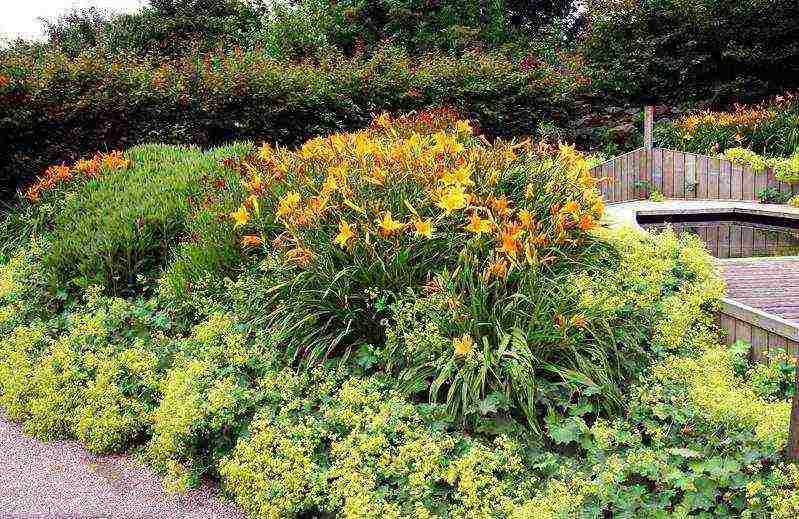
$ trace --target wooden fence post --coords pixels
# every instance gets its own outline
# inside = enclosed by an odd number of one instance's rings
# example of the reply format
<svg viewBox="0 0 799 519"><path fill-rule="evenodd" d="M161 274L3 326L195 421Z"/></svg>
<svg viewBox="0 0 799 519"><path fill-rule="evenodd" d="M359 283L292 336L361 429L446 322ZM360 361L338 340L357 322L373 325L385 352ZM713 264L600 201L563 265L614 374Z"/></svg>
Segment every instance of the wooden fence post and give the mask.
<svg viewBox="0 0 799 519"><path fill-rule="evenodd" d="M644 147L648 150L653 150L653 136L654 114L654 106L650 105L646 105L644 111Z"/></svg>
<svg viewBox="0 0 799 519"><path fill-rule="evenodd" d="M795 461L799 461L799 356L796 357L795 388L792 403L792 409L790 421L789 438L787 449L788 458Z"/></svg>

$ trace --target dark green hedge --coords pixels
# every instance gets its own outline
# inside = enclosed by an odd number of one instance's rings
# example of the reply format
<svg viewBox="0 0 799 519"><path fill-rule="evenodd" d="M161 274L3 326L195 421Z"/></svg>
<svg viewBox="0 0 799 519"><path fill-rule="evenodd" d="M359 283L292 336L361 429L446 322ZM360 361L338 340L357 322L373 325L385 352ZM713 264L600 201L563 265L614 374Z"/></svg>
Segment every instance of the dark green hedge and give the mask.
<svg viewBox="0 0 799 519"><path fill-rule="evenodd" d="M385 50L367 59L331 58L322 62L290 63L267 59L262 53L234 51L220 54L200 54L165 63L119 54L109 57L100 52L84 53L73 59L57 52L14 51L0 61L0 185L5 197L50 165L103 150L125 148L144 142L191 143L206 147L233 140L259 140L294 146L312 136L365 126L375 112L398 112L438 105L450 105L477 121L485 135L505 137L534 134L541 120L567 121L571 117L572 97L583 88L582 77L542 64L518 63L500 55L430 56L412 58L401 52Z"/></svg>
<svg viewBox="0 0 799 519"><path fill-rule="evenodd" d="M799 85L799 3L795 0L649 0L620 2L616 0L590 0L583 48L601 90L620 93L637 100L708 100L719 107L734 101L752 102Z"/></svg>

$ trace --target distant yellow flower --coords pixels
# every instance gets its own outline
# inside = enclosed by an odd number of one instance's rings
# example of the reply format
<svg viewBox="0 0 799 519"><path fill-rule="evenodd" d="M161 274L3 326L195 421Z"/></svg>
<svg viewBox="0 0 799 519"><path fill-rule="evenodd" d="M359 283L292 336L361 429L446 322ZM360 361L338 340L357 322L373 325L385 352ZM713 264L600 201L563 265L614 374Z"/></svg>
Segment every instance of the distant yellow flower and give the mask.
<svg viewBox="0 0 799 519"><path fill-rule="evenodd" d="M391 120L389 115L387 113L383 113L377 117L376 122L377 125L384 128L388 128L391 124Z"/></svg>
<svg viewBox="0 0 799 519"><path fill-rule="evenodd" d="M528 228L532 228L534 224L534 216L529 210L525 209L521 209L518 213L519 220L521 221L523 227Z"/></svg>
<svg viewBox="0 0 799 519"><path fill-rule="evenodd" d="M276 213L277 218L284 218L292 214L298 207L300 200L300 195L294 191L289 191L283 195L278 204L278 207Z"/></svg>
<svg viewBox="0 0 799 519"><path fill-rule="evenodd" d="M470 354L474 351L474 342L471 336L467 334L463 334L460 338L454 338L452 342L453 342L454 351L457 356L466 356Z"/></svg>
<svg viewBox="0 0 799 519"><path fill-rule="evenodd" d="M394 220L390 211L386 211L381 219L377 221L378 225L381 235L388 236L400 230L404 227L404 224L400 222Z"/></svg>
<svg viewBox="0 0 799 519"><path fill-rule="evenodd" d="M458 134L466 134L470 135L473 133L473 129L470 124L469 120L460 120L456 122L455 129Z"/></svg>
<svg viewBox="0 0 799 519"><path fill-rule="evenodd" d="M242 237L241 241L242 245L247 246L253 247L261 245L263 243L262 239L258 236L254 235L247 235Z"/></svg>
<svg viewBox="0 0 799 519"><path fill-rule="evenodd" d="M273 152L272 148L268 143L264 143L258 150L258 157L262 160L267 160L273 156Z"/></svg>
<svg viewBox="0 0 799 519"><path fill-rule="evenodd" d="M468 165L467 166L463 166L453 171L449 171L442 177L442 181L446 184L467 186L474 185L474 183L471 179L472 167Z"/></svg>
<svg viewBox="0 0 799 519"><path fill-rule="evenodd" d="M560 210L561 213L576 214L580 208L579 203L573 200L569 200Z"/></svg>
<svg viewBox="0 0 799 519"><path fill-rule="evenodd" d="M432 223L430 219L424 220L418 219L414 219L413 223L415 230L415 234L418 236L423 237L428 239L432 238L433 232L433 228Z"/></svg>
<svg viewBox="0 0 799 519"><path fill-rule="evenodd" d="M491 231L493 226L490 220L480 218L475 210L475 212L473 212L468 225L466 226L466 230L478 235L478 236L483 233L487 233Z"/></svg>
<svg viewBox="0 0 799 519"><path fill-rule="evenodd" d="M350 240L354 238L355 234L352 228L348 222L342 219L341 218L339 225L339 231L336 237L335 236L334 242L344 248Z"/></svg>
<svg viewBox="0 0 799 519"><path fill-rule="evenodd" d="M230 217L235 221L234 229L244 225L248 222L249 218L249 213L245 207L241 206L237 211L230 213Z"/></svg>
<svg viewBox="0 0 799 519"><path fill-rule="evenodd" d="M453 211L465 208L468 202L468 197L465 192L465 189L463 185L454 185L445 189L437 205L448 214L452 213Z"/></svg>

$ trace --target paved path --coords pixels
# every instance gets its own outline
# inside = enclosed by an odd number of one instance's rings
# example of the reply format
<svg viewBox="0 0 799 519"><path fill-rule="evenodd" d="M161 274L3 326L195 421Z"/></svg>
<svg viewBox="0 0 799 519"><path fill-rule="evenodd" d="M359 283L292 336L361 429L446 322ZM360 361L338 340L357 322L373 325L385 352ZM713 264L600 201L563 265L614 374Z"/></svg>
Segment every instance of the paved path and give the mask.
<svg viewBox="0 0 799 519"><path fill-rule="evenodd" d="M751 307L771 313L799 325L799 259L794 258L786 259L777 258L759 259L745 259L719 262L721 272L727 284L727 297Z"/></svg>
<svg viewBox="0 0 799 519"><path fill-rule="evenodd" d="M5 419L0 409L0 519L243 519L244 515L233 504L220 500L215 489L209 485L182 495L164 493L160 478L133 458L125 455L96 456L89 453L76 442L66 441L43 443L23 434L20 426Z"/></svg>

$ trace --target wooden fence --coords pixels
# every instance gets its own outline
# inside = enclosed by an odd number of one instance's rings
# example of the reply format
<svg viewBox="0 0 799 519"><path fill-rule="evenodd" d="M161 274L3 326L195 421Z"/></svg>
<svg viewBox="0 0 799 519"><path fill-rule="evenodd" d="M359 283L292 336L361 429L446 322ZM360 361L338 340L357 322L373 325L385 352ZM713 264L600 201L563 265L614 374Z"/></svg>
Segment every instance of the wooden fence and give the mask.
<svg viewBox="0 0 799 519"><path fill-rule="evenodd" d="M799 192L799 183L791 184L777 180L772 170L757 172L720 158L660 148L640 148L593 167L592 174L597 178L608 179L598 184L608 204L647 199L653 190L657 190L667 198L754 201L759 190L771 187L783 193Z"/></svg>
<svg viewBox="0 0 799 519"><path fill-rule="evenodd" d="M770 187L783 193L799 193L799 183L791 184L777 180L772 170L757 172L720 158L660 148L644 147L614 158L593 168L592 175L600 179L599 188L608 204L647 200L654 189L671 199L720 200L755 201L760 190ZM760 360L770 353L780 350L799 356L799 326L792 322L732 300L725 298L717 315L718 322L725 331L728 345L741 339L752 344L752 359ZM770 244L768 234L760 233L755 228L744 227L728 229L724 235L708 237L707 233L724 233L724 226L706 231L705 236L718 248L715 252L718 257L743 256L752 250L783 245L778 240Z"/></svg>

